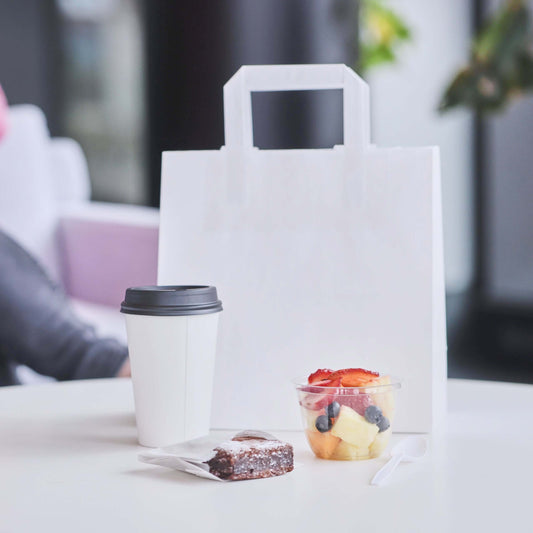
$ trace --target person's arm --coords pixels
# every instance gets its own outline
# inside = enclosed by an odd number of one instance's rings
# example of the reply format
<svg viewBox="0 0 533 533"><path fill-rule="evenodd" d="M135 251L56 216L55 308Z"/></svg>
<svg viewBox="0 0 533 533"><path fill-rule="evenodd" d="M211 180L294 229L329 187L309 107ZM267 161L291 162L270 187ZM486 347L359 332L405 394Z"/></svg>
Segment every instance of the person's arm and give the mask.
<svg viewBox="0 0 533 533"><path fill-rule="evenodd" d="M127 348L115 340L97 337L93 328L82 322L75 316L61 288L52 282L35 259L6 234L0 231L0 353L2 357L27 366L40 373L61 380L110 377L120 375L128 375Z"/></svg>

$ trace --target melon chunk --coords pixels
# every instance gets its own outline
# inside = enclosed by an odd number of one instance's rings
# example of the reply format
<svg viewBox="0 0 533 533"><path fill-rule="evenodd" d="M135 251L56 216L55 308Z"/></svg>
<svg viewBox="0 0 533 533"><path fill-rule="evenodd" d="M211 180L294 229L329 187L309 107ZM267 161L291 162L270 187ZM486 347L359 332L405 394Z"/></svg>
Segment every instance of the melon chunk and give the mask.
<svg viewBox="0 0 533 533"><path fill-rule="evenodd" d="M306 430L306 434L311 448L316 456L323 459L330 459L335 450L340 442L340 439L329 432L321 433L315 430Z"/></svg>

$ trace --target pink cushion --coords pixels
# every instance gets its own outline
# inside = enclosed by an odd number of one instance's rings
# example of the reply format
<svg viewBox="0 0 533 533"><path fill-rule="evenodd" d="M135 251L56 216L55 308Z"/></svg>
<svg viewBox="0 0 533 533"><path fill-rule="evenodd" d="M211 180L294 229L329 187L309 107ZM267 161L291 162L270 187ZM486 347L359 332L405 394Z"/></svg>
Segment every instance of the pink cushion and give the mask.
<svg viewBox="0 0 533 533"><path fill-rule="evenodd" d="M7 129L7 110L8 112L7 100L1 86L0 87L0 141L5 133Z"/></svg>
<svg viewBox="0 0 533 533"><path fill-rule="evenodd" d="M59 231L60 244L65 288L70 296L83 301L119 308L127 287L134 286L155 284L157 280L158 230L159 212L155 209L141 207L90 202L85 208L79 207L62 216Z"/></svg>

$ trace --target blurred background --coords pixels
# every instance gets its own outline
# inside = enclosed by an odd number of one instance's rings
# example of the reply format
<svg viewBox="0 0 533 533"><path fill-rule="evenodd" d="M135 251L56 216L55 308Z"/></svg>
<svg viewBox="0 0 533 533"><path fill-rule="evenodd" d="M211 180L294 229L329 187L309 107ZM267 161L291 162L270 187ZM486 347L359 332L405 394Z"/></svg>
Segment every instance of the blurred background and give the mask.
<svg viewBox="0 0 533 533"><path fill-rule="evenodd" d="M216 149L224 144L222 86L241 64L345 63L356 69L371 85L373 142L381 146L439 145L441 149L450 377L533 382L533 108L533 1L505 0L241 0L180 2L173 0L0 0L0 81L10 104L32 103L44 110L51 135L70 137L79 142L88 160L93 200L158 207L162 150ZM261 148L316 148L342 143L342 103L340 91L254 94L254 143Z"/></svg>

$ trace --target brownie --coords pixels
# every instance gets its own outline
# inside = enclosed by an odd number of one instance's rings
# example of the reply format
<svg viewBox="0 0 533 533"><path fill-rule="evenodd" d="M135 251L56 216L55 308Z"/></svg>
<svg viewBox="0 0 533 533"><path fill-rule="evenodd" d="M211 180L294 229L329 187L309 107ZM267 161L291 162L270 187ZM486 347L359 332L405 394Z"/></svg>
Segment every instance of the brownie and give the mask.
<svg viewBox="0 0 533 533"><path fill-rule="evenodd" d="M210 473L222 479L229 480L240 480L264 478L282 475L293 470L293 449L291 445L283 442L264 432L246 431L238 434L232 440L223 442L214 449L215 455L208 462Z"/></svg>

